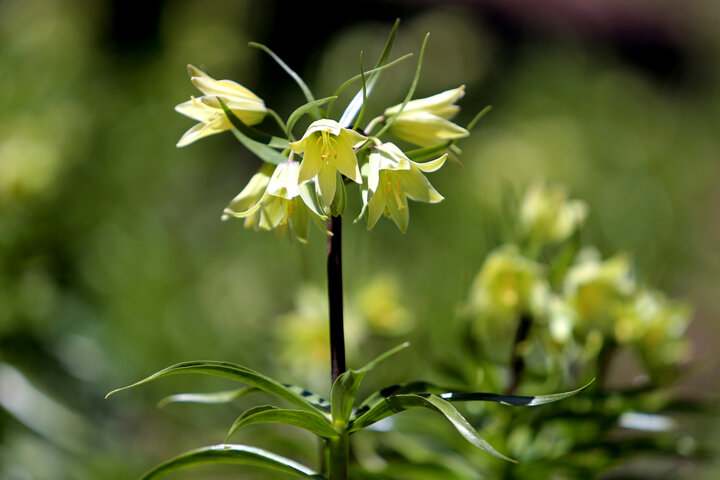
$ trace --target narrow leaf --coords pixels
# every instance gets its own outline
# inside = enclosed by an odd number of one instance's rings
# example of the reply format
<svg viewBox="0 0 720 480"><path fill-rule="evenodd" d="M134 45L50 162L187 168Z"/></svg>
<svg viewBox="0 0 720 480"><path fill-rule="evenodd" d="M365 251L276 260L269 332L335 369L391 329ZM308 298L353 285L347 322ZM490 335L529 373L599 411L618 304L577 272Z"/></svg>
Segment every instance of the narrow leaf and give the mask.
<svg viewBox="0 0 720 480"><path fill-rule="evenodd" d="M480 119L486 115L491 109L492 111L492 106L488 105L477 114L475 116L471 121L466 127L466 130L471 131Z"/></svg>
<svg viewBox="0 0 720 480"><path fill-rule="evenodd" d="M451 401L488 401L500 403L513 406L536 406L543 405L559 401L575 395L588 388L594 382L593 378L589 383L575 390L561 393L532 396L506 395L489 393L449 392L438 395L443 399Z"/></svg>
<svg viewBox="0 0 720 480"><path fill-rule="evenodd" d="M338 436L338 432L334 430L329 421L309 412L300 410L282 409L272 406L263 406L250 409L238 417L231 427L226 437L226 441L236 432L243 427L254 424L265 423L280 423L294 426L302 428L324 438L330 438Z"/></svg>
<svg viewBox="0 0 720 480"><path fill-rule="evenodd" d="M308 113L313 109L328 102L337 98L336 96L330 96L332 97L327 97L307 103L299 107L294 111L290 115L286 124L285 130L287 135L291 137L292 129L298 120L304 115Z"/></svg>
<svg viewBox="0 0 720 480"><path fill-rule="evenodd" d="M278 152L269 146L269 143L262 142L252 138L248 134L247 126L229 109L222 99L217 97L226 115L227 115L234 127L231 130L235 136L245 147L264 161L273 164L277 165L283 162L287 161L287 157Z"/></svg>
<svg viewBox="0 0 720 480"><path fill-rule="evenodd" d="M432 394L402 394L391 396L356 420L348 431L353 432L364 428L380 420L409 409L416 408L424 408L437 411L446 417L460 434L472 444L489 454L508 461L516 462L499 452L480 436L465 418L448 402Z"/></svg>
<svg viewBox="0 0 720 480"><path fill-rule="evenodd" d="M344 128L348 128L352 123L363 104L363 92L361 89L351 101L341 117L339 124ZM397 19L394 24L382 53L376 66L379 67L386 63L395 40L396 34L401 20ZM370 95L379 77L381 72L377 70L367 82L366 90L366 95Z"/></svg>
<svg viewBox="0 0 720 480"><path fill-rule="evenodd" d="M419 55L417 64L414 76L407 94L396 115L394 115L389 119L381 130L377 133L377 137L381 136L394 122L397 117L401 114L407 104L411 99L414 94L416 88L419 81L425 50L430 33L427 33L423 41Z"/></svg>
<svg viewBox="0 0 720 480"><path fill-rule="evenodd" d="M183 393L171 395L164 398L158 402L158 408L163 408L169 404L174 403L190 403L213 404L218 404L229 403L235 400L251 394L262 391L254 387L244 387L239 389L206 393Z"/></svg>
<svg viewBox="0 0 720 480"><path fill-rule="evenodd" d="M249 42L249 45L253 47L258 48L266 52L297 84L299 86L308 102L313 102L315 99L311 91L307 85L297 73L293 70L270 49L265 45L255 42ZM321 117L320 112L315 107L314 112L318 120Z"/></svg>
<svg viewBox="0 0 720 480"><path fill-rule="evenodd" d="M373 73L382 71L395 65L411 57L414 54L410 53L402 56L393 61L378 67L366 71L362 74L359 74L347 80L340 85L334 92L333 96L338 97L342 92L346 88L354 82L360 79L364 75L369 75ZM335 100L330 102L327 111L328 117L330 116L331 110L334 104Z"/></svg>
<svg viewBox="0 0 720 480"><path fill-rule="evenodd" d="M396 353L408 347L410 343L406 342L382 354L360 369L346 371L337 378L333 385L331 393L331 410L333 422L336 427L344 427L349 420L357 391L365 375L374 368L381 362Z"/></svg>
<svg viewBox="0 0 720 480"><path fill-rule="evenodd" d="M249 446L232 444L223 444L204 447L187 452L169 461L154 468L145 474L140 480L150 480L162 477L175 471L202 464L235 464L266 468L272 470L283 472L305 478L310 478L318 480L326 480L323 476L309 468L294 461L259 448Z"/></svg>
<svg viewBox="0 0 720 480"><path fill-rule="evenodd" d="M362 87L363 99L362 106L353 126L352 129L355 130L358 128L362 120L367 104L367 98L366 83L364 69L362 59L363 53L361 50L360 55L360 72L362 83Z"/></svg>
<svg viewBox="0 0 720 480"><path fill-rule="evenodd" d="M284 399L306 410L313 412L321 418L325 418L325 414L300 394L295 392L273 379L245 367L228 362L212 361L193 361L180 363L159 371L150 376L131 385L114 390L107 394L106 398L118 392L141 385L171 375L185 373L196 373L222 377L241 382Z"/></svg>

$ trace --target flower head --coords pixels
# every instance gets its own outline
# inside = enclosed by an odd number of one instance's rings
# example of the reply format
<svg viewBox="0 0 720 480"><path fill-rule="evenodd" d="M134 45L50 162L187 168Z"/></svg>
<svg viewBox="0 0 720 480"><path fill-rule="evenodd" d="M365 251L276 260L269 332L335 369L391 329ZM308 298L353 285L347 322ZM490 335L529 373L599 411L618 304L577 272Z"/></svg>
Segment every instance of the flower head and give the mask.
<svg viewBox="0 0 720 480"><path fill-rule="evenodd" d="M193 97L189 100L176 106L175 110L180 113L200 122L188 130L177 143L177 147L182 147L204 137L230 129L232 124L225 114L218 99L219 96L237 117L247 125L253 125L261 122L267 111L264 102L252 92L234 81L228 80L215 80L202 71L192 65L188 65L188 69L192 82L204 95L198 98Z"/></svg>
<svg viewBox="0 0 720 480"><path fill-rule="evenodd" d="M606 335L612 334L616 319L627 305L636 289L635 281L629 256L622 253L603 261L596 250L586 249L579 254L577 263L570 268L565 277L563 287L563 296L568 303L577 313L579 326L585 331L596 330Z"/></svg>
<svg viewBox="0 0 720 480"><path fill-rule="evenodd" d="M354 149L365 142L367 138L352 130L343 128L336 121L328 119L322 119L312 123L301 139L290 144L291 149L296 153L303 153L303 159L300 168L298 179L300 183L307 182L317 176L317 189L325 205L331 205L336 189L336 172L339 172L357 183L363 183Z"/></svg>
<svg viewBox="0 0 720 480"><path fill-rule="evenodd" d="M245 228L276 230L280 236L289 228L298 240L306 243L309 221L312 217L324 231L321 220L327 217L321 212L313 193L308 185L298 185L299 164L295 162L284 162L275 167L269 164L264 165L243 190L233 200L224 211L223 220L233 217L245 219Z"/></svg>
<svg viewBox="0 0 720 480"><path fill-rule="evenodd" d="M496 319L513 319L522 314L530 314L537 318L545 314L549 292L549 288L544 278L543 266L521 254L515 245L504 245L490 253L486 259L481 270L477 275L471 287L467 306L470 312Z"/></svg>
<svg viewBox="0 0 720 480"><path fill-rule="evenodd" d="M539 246L561 242L573 234L576 230L580 228L587 215L588 208L586 203L580 200L568 200L565 190L558 186L548 188L541 183L535 183L529 188L524 197L520 208L519 225L521 233L534 245Z"/></svg>
<svg viewBox="0 0 720 480"><path fill-rule="evenodd" d="M469 135L468 131L449 120L458 112L460 107L454 104L458 100L464 96L464 85L426 98L414 100L407 103L404 109L400 110L401 104L385 109L384 116L389 119L394 117L388 131L397 137L420 146L431 146L444 141L462 138Z"/></svg>
<svg viewBox="0 0 720 480"><path fill-rule="evenodd" d="M417 163L412 161L395 145L391 143L384 143L371 149L368 161L363 167L368 179L366 188L363 192L364 205L361 217L367 208L368 229L372 229L382 214L390 216L402 232L406 231L409 221L408 198L417 201L429 203L438 203L444 199L427 180L423 173L436 171L444 164L447 154L425 163Z"/></svg>

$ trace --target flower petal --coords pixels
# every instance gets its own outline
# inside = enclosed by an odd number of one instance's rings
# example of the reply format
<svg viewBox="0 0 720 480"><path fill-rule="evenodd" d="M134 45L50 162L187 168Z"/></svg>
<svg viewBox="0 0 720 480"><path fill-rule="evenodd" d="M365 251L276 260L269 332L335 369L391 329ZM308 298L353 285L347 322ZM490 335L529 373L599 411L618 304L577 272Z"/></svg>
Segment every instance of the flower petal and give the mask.
<svg viewBox="0 0 720 480"><path fill-rule="evenodd" d="M435 160L431 160L427 162L423 163L414 162L410 160L413 166L424 172L428 173L436 171L443 166L447 158L448 154L445 154Z"/></svg>
<svg viewBox="0 0 720 480"><path fill-rule="evenodd" d="M323 203L327 206L331 205L335 194L336 186L336 169L326 164L322 164L317 175L317 189L319 190Z"/></svg>
<svg viewBox="0 0 720 480"><path fill-rule="evenodd" d="M389 128L389 132L398 137L421 146L431 146L442 141L463 138L468 136L469 132L465 129L441 117L425 112L405 114L404 112L397 117Z"/></svg>
<svg viewBox="0 0 720 480"><path fill-rule="evenodd" d="M359 169L356 155L350 143L349 144L347 136L342 135L337 137L336 152L335 156L331 160L337 170L355 182L361 184L362 180L361 174Z"/></svg>
<svg viewBox="0 0 720 480"><path fill-rule="evenodd" d="M371 230L375 225L384 212L386 207L386 202L384 192L380 191L372 195L368 202L367 218L368 226L368 230Z"/></svg>
<svg viewBox="0 0 720 480"><path fill-rule="evenodd" d="M431 203L438 203L445 198L437 192L420 170L413 167L410 171L398 172L397 173L402 185L403 190L407 196L416 201Z"/></svg>

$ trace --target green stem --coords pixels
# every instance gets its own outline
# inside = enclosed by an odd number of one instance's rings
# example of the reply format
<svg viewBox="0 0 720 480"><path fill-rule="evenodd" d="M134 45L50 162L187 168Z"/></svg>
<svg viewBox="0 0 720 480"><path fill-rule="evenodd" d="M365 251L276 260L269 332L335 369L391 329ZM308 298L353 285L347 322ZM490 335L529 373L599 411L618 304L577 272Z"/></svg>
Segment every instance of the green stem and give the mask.
<svg viewBox="0 0 720 480"><path fill-rule="evenodd" d="M340 436L327 441L327 447L329 456L328 461L329 473L328 480L347 480L349 449L349 434L344 434Z"/></svg>
<svg viewBox="0 0 720 480"><path fill-rule="evenodd" d="M532 322L532 317L526 313L520 314L520 316L513 346L513 350L511 356L511 368L509 385L506 392L509 394L515 393L525 369L524 351L526 342L528 338Z"/></svg>

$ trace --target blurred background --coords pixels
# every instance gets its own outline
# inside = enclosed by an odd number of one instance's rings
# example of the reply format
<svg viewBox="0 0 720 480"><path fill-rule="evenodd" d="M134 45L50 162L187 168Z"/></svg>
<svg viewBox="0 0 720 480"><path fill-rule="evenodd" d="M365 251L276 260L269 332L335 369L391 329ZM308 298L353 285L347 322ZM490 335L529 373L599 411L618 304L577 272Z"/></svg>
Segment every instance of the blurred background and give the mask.
<svg viewBox="0 0 720 480"><path fill-rule="evenodd" d="M391 59L418 50L426 31L431 34L416 98L466 84L467 90L457 122L464 125L486 104L494 107L461 146L463 167L449 164L430 179L447 200L436 206L413 204L410 227L403 236L390 221L381 221L370 235L362 223L347 222L344 238L350 366L361 366L370 356L409 338L414 345L404 361L382 367L368 382L368 389L412 378L443 377L431 365L455 346L446 328L489 250L498 245L504 191L521 191L535 179L562 185L591 208L582 237L606 255L631 251L640 280L694 306L692 360L678 390L692 398L717 399L720 244L720 5L705 1L595 0L364 1L355 3L205 0L158 1L0 0L0 479L133 478L164 458L194 447L220 442L240 409L177 405L157 411L156 402L169 393L229 388L226 382L197 378L173 378L103 400L106 392L184 359L220 359L241 363L291 383L310 385L327 395L323 236L315 230L307 245L244 230L241 222L220 223L221 212L260 165L230 134L213 136L179 150L174 144L193 123L172 110L196 92L185 73L188 62L204 68L215 78L232 78L251 89L284 118L304 101L300 91L276 64L246 42L264 42L306 79L318 98L330 95L342 81L358 73L361 49L368 66L379 56L395 17L403 19ZM383 75L369 117L403 100L415 63L409 60ZM237 439L312 462L316 453L301 434L288 433L282 446L260 435L260 426ZM688 478L716 478L718 470L705 463L684 471ZM707 419L695 434L714 439L720 422ZM207 478L230 478L231 469L207 471Z"/></svg>

